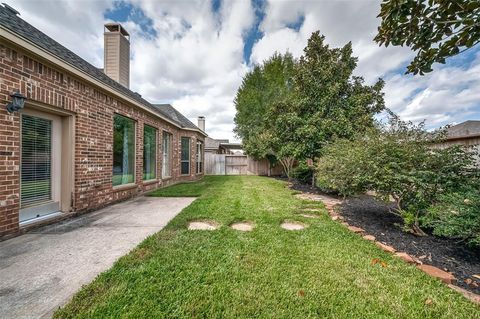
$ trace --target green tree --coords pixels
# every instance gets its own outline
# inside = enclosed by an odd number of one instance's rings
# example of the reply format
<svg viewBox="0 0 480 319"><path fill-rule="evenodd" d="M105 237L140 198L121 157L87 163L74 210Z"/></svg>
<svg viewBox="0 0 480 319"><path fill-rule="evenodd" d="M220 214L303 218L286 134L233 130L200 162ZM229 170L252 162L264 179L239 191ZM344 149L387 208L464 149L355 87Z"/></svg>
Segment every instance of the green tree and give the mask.
<svg viewBox="0 0 480 319"><path fill-rule="evenodd" d="M273 139L271 111L272 105L287 98L292 93L291 79L293 75L294 60L291 54L288 53L284 55L275 54L261 65L255 66L252 71L248 72L245 76L241 85L237 92L234 102L237 111L234 119L236 126L234 130L237 136L241 138L244 149L250 155L256 158L267 158L277 154L278 150L278 146Z"/></svg>
<svg viewBox="0 0 480 319"><path fill-rule="evenodd" d="M384 103L382 90L384 83L380 78L373 86L365 85L362 77L352 75L357 65L357 58L352 56L352 47L350 42L341 48L330 48L324 42L325 38L317 31L309 38L307 46L295 69L294 83L296 100L291 105L291 118L293 134L293 140L297 141L295 155L297 159L317 158L321 153L324 145L334 138L349 138L374 126L374 115L384 110Z"/></svg>
<svg viewBox="0 0 480 319"><path fill-rule="evenodd" d="M324 41L324 37L317 31L312 34L304 51L304 55L296 62L289 53L283 56L276 54L260 66L256 66L244 79L235 99L237 113L235 119L236 127L235 132L242 140L247 154L260 158L270 154L276 155L289 177L293 162L318 158L324 145L335 138L350 138L356 134L374 126L374 115L385 109L382 90L384 83L380 78L373 86L365 85L362 77L352 76L357 64L357 58L352 56L351 42L341 48L330 48Z"/></svg>
<svg viewBox="0 0 480 319"><path fill-rule="evenodd" d="M384 0L381 5L381 10L379 16L383 19L374 40L381 45L408 46L416 52L416 56L407 69L407 73L418 74L422 75L432 71L433 62L445 63L445 59L456 55L474 46L480 42L480 0L457 0L453 1L437 0Z"/></svg>

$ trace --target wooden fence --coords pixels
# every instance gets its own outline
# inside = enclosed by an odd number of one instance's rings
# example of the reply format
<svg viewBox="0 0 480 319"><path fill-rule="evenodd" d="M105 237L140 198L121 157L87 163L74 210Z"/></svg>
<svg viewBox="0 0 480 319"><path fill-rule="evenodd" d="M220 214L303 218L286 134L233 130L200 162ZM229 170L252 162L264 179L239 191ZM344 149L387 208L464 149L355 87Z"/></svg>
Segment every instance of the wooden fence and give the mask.
<svg viewBox="0 0 480 319"><path fill-rule="evenodd" d="M236 155L216 154L205 152L205 175L252 175L275 176L283 175L283 169L280 164L272 167L266 159L256 160L246 155Z"/></svg>

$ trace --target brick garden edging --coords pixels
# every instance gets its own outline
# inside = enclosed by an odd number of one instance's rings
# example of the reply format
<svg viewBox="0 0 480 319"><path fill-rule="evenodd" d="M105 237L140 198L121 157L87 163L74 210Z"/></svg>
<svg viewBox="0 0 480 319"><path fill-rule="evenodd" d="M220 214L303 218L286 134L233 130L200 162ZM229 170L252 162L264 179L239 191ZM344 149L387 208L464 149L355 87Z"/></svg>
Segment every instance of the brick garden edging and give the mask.
<svg viewBox="0 0 480 319"><path fill-rule="evenodd" d="M386 252L394 254L397 257L410 264L416 264L417 269L421 270L428 275L439 279L446 284L450 288L462 294L466 298L477 304L480 304L480 295L469 291L455 285L453 284L456 280L452 273L447 272L439 268L425 264L419 259L404 252L399 252L393 247L381 242L377 241L375 237L366 233L362 228L354 226L348 224L340 214L338 208L342 201L325 195L321 195L310 193L303 193L295 195L297 198L316 201L321 201L325 206L332 220L341 222L347 229L357 234L361 235L363 239L374 242L378 247Z"/></svg>

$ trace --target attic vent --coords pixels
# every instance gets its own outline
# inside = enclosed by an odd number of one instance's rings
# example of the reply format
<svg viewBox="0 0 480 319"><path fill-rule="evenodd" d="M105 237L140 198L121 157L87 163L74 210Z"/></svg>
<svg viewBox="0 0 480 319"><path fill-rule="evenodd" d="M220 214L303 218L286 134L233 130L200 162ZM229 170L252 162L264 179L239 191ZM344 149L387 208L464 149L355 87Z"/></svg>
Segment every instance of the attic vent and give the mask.
<svg viewBox="0 0 480 319"><path fill-rule="evenodd" d="M20 14L17 10L5 3L2 3L2 4L7 10L16 15L20 15Z"/></svg>
<svg viewBox="0 0 480 319"><path fill-rule="evenodd" d="M141 98L142 97L141 94L137 93L139 92L134 92L135 95Z"/></svg>

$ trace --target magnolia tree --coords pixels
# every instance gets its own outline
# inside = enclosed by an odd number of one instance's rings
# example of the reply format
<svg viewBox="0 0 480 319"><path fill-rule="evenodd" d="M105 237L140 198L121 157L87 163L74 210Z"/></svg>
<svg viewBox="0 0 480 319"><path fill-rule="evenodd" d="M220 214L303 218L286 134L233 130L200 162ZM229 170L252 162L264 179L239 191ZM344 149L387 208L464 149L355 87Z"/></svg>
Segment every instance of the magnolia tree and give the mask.
<svg viewBox="0 0 480 319"><path fill-rule="evenodd" d="M407 73L420 74L431 72L433 62L444 63L446 59L470 49L480 43L480 0L435 1L429 0L383 0L379 16L382 20L375 41L381 45L407 46L416 52L416 56L407 69Z"/></svg>
<svg viewBox="0 0 480 319"><path fill-rule="evenodd" d="M257 66L246 75L234 101L237 111L235 118L236 127L235 132L241 138L247 154L260 158L272 153L284 166L285 172L289 177L294 162L309 159L316 159L321 154L323 146L334 138L350 138L374 126L373 116L384 109L384 103L382 90L384 83L380 80L370 86L365 84L363 78L353 75L358 59L352 56L351 42L340 48L331 48L325 43L325 39L317 30L310 38L303 54L297 62L290 54L282 55L276 54L261 65Z"/></svg>
<svg viewBox="0 0 480 319"><path fill-rule="evenodd" d="M295 95L296 101L292 104L291 117L295 119L292 132L293 140L297 141L296 155L298 159L317 159L321 154L324 146L334 138L351 138L355 135L362 133L374 126L374 115L384 110L384 102L382 90L384 83L381 79L371 86L365 85L362 77L353 75L358 59L352 56L352 47L350 42L341 48L330 48L325 42L325 38L317 30L310 38L302 56L296 65L294 79Z"/></svg>
<svg viewBox="0 0 480 319"><path fill-rule="evenodd" d="M392 115L388 125L369 130L366 134L351 140L341 139L336 141L327 147L323 157L319 160L317 174L317 183L319 187L336 191L344 195L360 194L369 191L373 191L379 199L386 201L393 199L396 207L391 211L403 218L406 229L418 235L425 235L420 226L420 220L425 215L428 208L438 200L439 196L454 190L465 184L471 176L473 159L472 155L459 146L446 148L434 147L444 136L444 130L430 133L425 130L423 123L418 125L401 121L396 117Z"/></svg>

